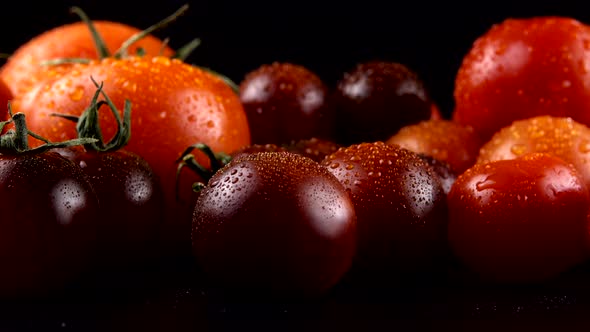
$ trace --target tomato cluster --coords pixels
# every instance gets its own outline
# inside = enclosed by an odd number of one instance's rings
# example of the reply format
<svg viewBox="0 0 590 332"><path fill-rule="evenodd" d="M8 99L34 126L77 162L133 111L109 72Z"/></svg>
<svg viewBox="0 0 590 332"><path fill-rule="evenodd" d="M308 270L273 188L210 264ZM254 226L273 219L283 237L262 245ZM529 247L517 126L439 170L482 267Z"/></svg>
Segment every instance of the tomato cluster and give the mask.
<svg viewBox="0 0 590 332"><path fill-rule="evenodd" d="M36 37L14 52L0 72L0 99L11 100L11 112L5 113L0 151L0 195L6 216L0 226L0 260L11 271L0 276L0 295L13 295L65 284L85 269L81 262L117 269L160 256L191 255L210 281L227 289L293 296L314 296L326 293L347 276L390 282L401 276L445 271L450 256L480 279L495 282L542 282L554 278L587 260L589 244L590 180L587 155L590 151L590 131L585 106L590 102L585 58L590 27L570 19L551 17L505 20L476 41L457 72L454 110L441 112L418 74L403 64L388 60L359 63L331 86L306 67L288 62L267 63L250 71L237 85L214 71L184 62L183 55L190 46L175 49L150 33L176 17L170 17L144 31L116 22L90 21L80 9L74 10L84 22L59 27Z"/></svg>

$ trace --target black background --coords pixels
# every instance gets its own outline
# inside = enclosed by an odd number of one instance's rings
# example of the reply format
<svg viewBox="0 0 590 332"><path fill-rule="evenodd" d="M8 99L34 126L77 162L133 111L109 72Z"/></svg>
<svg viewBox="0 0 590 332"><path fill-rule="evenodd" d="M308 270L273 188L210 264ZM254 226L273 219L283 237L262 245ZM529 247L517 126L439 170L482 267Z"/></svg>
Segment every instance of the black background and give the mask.
<svg viewBox="0 0 590 332"><path fill-rule="evenodd" d="M41 3L20 2L10 4L14 8L9 12L5 9L1 29L4 33L0 52L9 53L34 36L50 28L78 19L67 10L73 5L80 6L91 18L120 21L141 28L145 28L172 13L186 2L191 6L187 14L165 29L156 33L160 37L171 37L170 45L178 47L198 36L204 42L188 60L192 63L209 67L223 73L239 83L244 74L264 63L275 61L287 61L304 65L318 74L332 87L337 79L358 62L374 59L383 59L404 63L420 75L446 115L454 107L452 97L455 73L475 39L496 23L510 17L526 17L544 15L569 16L590 24L590 11L584 1L435 1L409 0L404 1L354 0L345 1L323 0L272 1L268 0L198 0L137 1L113 0L91 1L60 0Z"/></svg>

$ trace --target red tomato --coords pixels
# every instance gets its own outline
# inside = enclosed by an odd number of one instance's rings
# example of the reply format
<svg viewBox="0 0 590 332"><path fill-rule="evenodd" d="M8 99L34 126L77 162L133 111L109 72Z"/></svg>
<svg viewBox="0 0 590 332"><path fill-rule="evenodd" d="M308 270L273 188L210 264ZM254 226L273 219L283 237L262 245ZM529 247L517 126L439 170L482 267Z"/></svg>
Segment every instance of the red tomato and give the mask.
<svg viewBox="0 0 590 332"><path fill-rule="evenodd" d="M117 109L122 110L127 99L132 103L131 122L132 131L131 138L124 149L136 153L148 161L156 175L160 178L166 199L167 221L166 229L163 233L166 245L181 245L187 252L190 248L190 224L192 209L192 184L200 179L190 171L182 172L180 179L180 199L176 198L176 161L187 147L199 142L207 144L215 151L230 153L250 143L250 134L246 116L238 95L219 77L182 61L165 57L147 57L109 58L87 64L74 64L69 71L60 73L53 79L14 99L14 110L26 113L31 130L53 141L77 137L76 127L70 121L50 114L55 113L79 116L87 107L96 91L96 87L91 77L97 82L104 82L103 90L113 102ZM111 139L117 128L109 113L99 113L100 124L105 139ZM208 165L208 159L202 154L197 154L197 161L203 165Z"/></svg>
<svg viewBox="0 0 590 332"><path fill-rule="evenodd" d="M396 144L411 151L431 156L441 161L447 162L457 174L461 173L474 164L479 153L479 150L482 144L481 140L473 128L458 123L450 120L438 119L431 119L402 127L398 132L389 138L386 142L388 144Z"/></svg>
<svg viewBox="0 0 590 332"><path fill-rule="evenodd" d="M460 66L456 78L454 95L455 99L455 107L453 118L463 124L471 125L485 141L501 128L511 124L515 120L541 115L568 116L581 123L590 125L590 88L590 27L574 19L563 17L536 17L523 19L508 19L496 25L476 40Z"/></svg>
<svg viewBox="0 0 590 332"><path fill-rule="evenodd" d="M99 55L93 39L86 23L82 22L75 22L48 30L33 38L20 46L0 69L0 79L4 80L13 94L17 95L27 90L31 85L42 79L43 75L37 76L41 62L58 58L75 58L98 59ZM141 31L137 28L120 22L102 21L93 21L94 25L104 41L106 48L112 53L118 50L127 39ZM140 47L147 55L159 55L170 56L174 54L173 50L157 37L150 35L132 44L128 50L128 54L135 54Z"/></svg>
<svg viewBox="0 0 590 332"><path fill-rule="evenodd" d="M343 185L326 169L310 158L289 152L254 152L233 160L213 176L198 198L193 217L193 251L200 265L213 281L227 289L256 295L293 296L316 296L324 293L337 283L350 268L356 251L356 215L352 201Z"/></svg>
<svg viewBox="0 0 590 332"><path fill-rule="evenodd" d="M476 162L481 163L504 159L513 159L531 152L540 152L552 154L572 164L577 170L587 186L590 186L590 142L590 128L567 117L555 117L544 115L516 121L509 126L501 129L485 144L481 148Z"/></svg>
<svg viewBox="0 0 590 332"><path fill-rule="evenodd" d="M361 143L342 148L326 156L321 163L342 183L351 196L356 211L359 242L354 270L356 275L363 279L366 275L374 283L385 280L389 283L395 278L402 276L410 276L427 271L432 272L440 259L446 243L446 226L447 220L446 197L437 174L419 155L406 149L378 141L370 143Z"/></svg>
<svg viewBox="0 0 590 332"><path fill-rule="evenodd" d="M0 274L0 297L34 297L62 290L71 282L75 281L93 262L97 243L96 226L102 221L99 215L99 202L88 177L74 164L57 153L45 149L36 151L30 150L26 140L28 135L23 115L16 113L13 118L17 128L3 135L0 145L0 206L2 213L0 223L0 265L4 271Z"/></svg>
<svg viewBox="0 0 590 332"><path fill-rule="evenodd" d="M582 262L586 259L588 212L590 201L588 189L577 171L569 164L557 157L548 154L534 153L515 159L477 164L458 177L448 194L449 222L448 236L451 248L457 257L472 271L477 273L481 279L494 282L541 282L555 277Z"/></svg>

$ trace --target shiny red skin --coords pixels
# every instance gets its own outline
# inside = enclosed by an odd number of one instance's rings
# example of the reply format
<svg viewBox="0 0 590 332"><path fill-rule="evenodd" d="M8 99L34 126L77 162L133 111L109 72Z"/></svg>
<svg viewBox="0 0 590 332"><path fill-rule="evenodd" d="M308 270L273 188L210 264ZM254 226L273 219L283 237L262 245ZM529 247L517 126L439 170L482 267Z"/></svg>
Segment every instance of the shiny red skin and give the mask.
<svg viewBox="0 0 590 332"><path fill-rule="evenodd" d="M60 291L79 278L95 262L94 257L97 244L96 227L101 220L99 212L99 202L87 177L76 165L54 152L45 152L21 155L0 155L0 208L2 212L0 223L0 265L2 269L0 276L0 297L37 297Z"/></svg>
<svg viewBox="0 0 590 332"><path fill-rule="evenodd" d="M573 167L557 157L541 153L533 153L514 159L477 164L459 176L448 195L449 217L449 243L454 254L468 270L474 272L480 280L496 283L533 283L544 282L556 277L587 259L587 219L590 197L585 183Z"/></svg>
<svg viewBox="0 0 590 332"><path fill-rule="evenodd" d="M336 141L341 144L346 145L385 140L397 132L401 127L434 117L438 116L438 112L433 103L425 86L418 74L403 64L395 62L379 61L370 61L364 63L360 63L354 68L344 73L337 83L337 87L333 97L333 101L336 108L337 137Z"/></svg>
<svg viewBox="0 0 590 332"><path fill-rule="evenodd" d="M511 18L493 26L475 41L469 51L464 57L456 76L454 93L455 107L452 118L461 123L472 126L485 142L496 132L514 121L540 115L569 116L581 123L590 125L590 79L590 27L572 18L550 17Z"/></svg>
<svg viewBox="0 0 590 332"><path fill-rule="evenodd" d="M164 222L164 200L162 188L157 177L148 163L137 154L122 149L107 152L88 151L79 146L72 148L56 150L61 154L79 166L87 176L95 191L99 200L101 220L98 229L98 234L100 242L100 259L104 268L115 270L144 264L156 256L157 235Z"/></svg>
<svg viewBox="0 0 590 332"><path fill-rule="evenodd" d="M260 152L243 156L231 162L214 175L198 197L193 217L193 250L198 263L211 279L223 287L232 291L253 293L257 296L271 295L281 297L315 297L323 294L336 284L351 267L356 248L356 217L353 205L344 187L329 171L311 159L289 152Z"/></svg>
<svg viewBox="0 0 590 332"><path fill-rule="evenodd" d="M355 207L359 240L357 257L355 266L360 275L365 274L378 278L377 276L406 275L427 270L433 267L446 244L446 196L436 173L418 154L394 145L388 145L382 142L354 144L328 156L320 163L338 178L350 194Z"/></svg>
<svg viewBox="0 0 590 332"><path fill-rule="evenodd" d="M252 144L264 144L271 143L279 145L288 143L293 140L306 139L314 137L331 138L333 134L334 111L328 100L328 88L318 75L306 67L291 63L274 62L259 67L246 74L240 85L240 98L246 112L250 129Z"/></svg>

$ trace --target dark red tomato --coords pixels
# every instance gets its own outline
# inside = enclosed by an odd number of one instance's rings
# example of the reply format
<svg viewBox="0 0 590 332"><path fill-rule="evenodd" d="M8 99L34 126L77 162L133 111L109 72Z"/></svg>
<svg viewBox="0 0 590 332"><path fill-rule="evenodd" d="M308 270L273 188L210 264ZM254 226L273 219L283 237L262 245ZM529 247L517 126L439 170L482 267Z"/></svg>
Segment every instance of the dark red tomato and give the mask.
<svg viewBox="0 0 590 332"><path fill-rule="evenodd" d="M402 127L406 125L429 119L434 112L429 94L424 84L417 73L400 63L381 61L372 61L358 64L354 69L344 73L343 77L338 81L334 97L334 101L336 109L337 133L337 141L344 145L385 140L394 134Z"/></svg>
<svg viewBox="0 0 590 332"><path fill-rule="evenodd" d="M261 152L246 155L229 163L215 174L199 195L193 217L193 250L199 264L210 277L228 289L251 292L257 295L294 296L312 297L324 293L338 282L350 268L356 250L356 217L353 205L344 187L328 170L309 158L289 152Z"/></svg>
<svg viewBox="0 0 590 332"><path fill-rule="evenodd" d="M472 126L485 142L497 131L517 120L541 115L568 116L586 125L590 125L590 89L590 66L587 59L590 58L590 27L574 19L565 17L535 17L531 18L508 19L491 27L488 31L477 39L465 56L456 76L454 96L455 100L455 109L452 117L460 123Z"/></svg>
<svg viewBox="0 0 590 332"><path fill-rule="evenodd" d="M60 290L70 282L75 281L94 261L94 255L97 243L95 226L104 221L100 218L98 199L86 175L73 163L54 152L41 152L16 155L0 154L0 208L2 212L0 223L0 265L2 269L0 276L0 297L34 296Z"/></svg>
<svg viewBox="0 0 590 332"><path fill-rule="evenodd" d="M357 215L357 225L359 237L357 262L358 270L373 276L381 275L390 276L389 271L398 275L405 274L409 275L431 267L446 242L446 206L445 195L438 177L427 163L418 154L394 145L388 145L382 142L355 144L341 149L325 158L321 164L337 177L351 195Z"/></svg>
<svg viewBox="0 0 590 332"><path fill-rule="evenodd" d="M477 164L459 176L448 195L449 217L449 241L454 254L472 271L478 274L481 279L494 282L516 282L521 283L546 281L568 270L586 259L586 241L588 222L587 218L590 201L588 190L578 172L569 164L557 157L548 154L534 153L514 159Z"/></svg>
<svg viewBox="0 0 590 332"><path fill-rule="evenodd" d="M149 259L154 258L158 232L164 219L164 200L161 185L147 162L136 154L122 149L104 152L100 151L88 151L79 145L72 148L55 150L79 166L88 177L98 197L101 209L100 213L101 221L98 227L98 235L100 242L100 258L103 266L109 269L134 266L147 263Z"/></svg>
<svg viewBox="0 0 590 332"><path fill-rule="evenodd" d="M439 120L430 119L402 127L399 131L388 139L386 143L399 145L414 152L429 155L442 161L447 162L456 173L460 174L475 163L478 156L480 147L483 143L476 132L471 127L463 125L453 121L441 119Z"/></svg>
<svg viewBox="0 0 590 332"><path fill-rule="evenodd" d="M313 137L313 138L304 139L293 141L287 145L287 149L292 152L300 154L310 158L318 162L322 161L327 155L331 154L339 149L341 145L335 142L335 141Z"/></svg>
<svg viewBox="0 0 590 332"><path fill-rule="evenodd" d="M293 140L305 139L313 137L331 138L333 131L333 110L327 100L328 88L318 75L303 66L290 63L283 63L275 62L271 64L266 64L246 74L240 85L240 98L247 114L252 143L259 144L286 144Z"/></svg>

